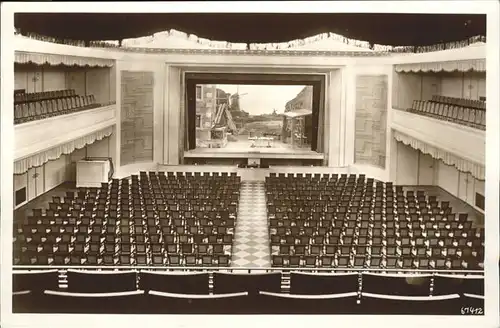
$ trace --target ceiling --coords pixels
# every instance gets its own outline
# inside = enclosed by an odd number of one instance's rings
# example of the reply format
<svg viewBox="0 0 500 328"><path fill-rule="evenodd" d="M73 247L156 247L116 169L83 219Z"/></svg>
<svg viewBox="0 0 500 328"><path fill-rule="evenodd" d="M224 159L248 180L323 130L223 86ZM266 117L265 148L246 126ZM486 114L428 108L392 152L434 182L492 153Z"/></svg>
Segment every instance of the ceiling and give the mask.
<svg viewBox="0 0 500 328"><path fill-rule="evenodd" d="M486 35L486 15L438 14L245 14L238 13L226 14L193 13L185 14L130 14L108 13L16 13L15 17L15 27L20 29L22 34L30 32L62 39L85 40L117 40L147 36L158 32L174 29L212 40L239 43L261 43L284 42L300 39L327 32L333 32L349 38L365 41L375 44L402 46L406 45L415 46L431 45L444 42L461 41L473 36Z"/></svg>

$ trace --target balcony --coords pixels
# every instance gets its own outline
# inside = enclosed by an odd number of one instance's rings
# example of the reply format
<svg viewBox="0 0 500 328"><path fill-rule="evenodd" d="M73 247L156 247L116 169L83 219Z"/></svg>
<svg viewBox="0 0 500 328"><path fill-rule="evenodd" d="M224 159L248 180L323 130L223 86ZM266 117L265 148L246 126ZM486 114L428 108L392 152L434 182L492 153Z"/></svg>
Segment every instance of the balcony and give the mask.
<svg viewBox="0 0 500 328"><path fill-rule="evenodd" d="M391 128L414 138L458 156L459 157L483 165L485 164L485 131L473 127L444 120L435 116L422 115L403 110L394 109L392 112Z"/></svg>
<svg viewBox="0 0 500 328"><path fill-rule="evenodd" d="M14 127L14 133L15 137L14 144L14 161L28 156L51 148L61 144L87 135L113 125L116 123L116 104L95 108L47 118L16 125Z"/></svg>
<svg viewBox="0 0 500 328"><path fill-rule="evenodd" d="M103 106L103 104L97 103L93 95L80 96L75 94L75 90L71 89L45 92L29 93L25 93L25 90L19 90L15 91L14 96L15 100L14 105L14 124L21 124L57 116L69 114L85 110L97 108Z"/></svg>
<svg viewBox="0 0 500 328"><path fill-rule="evenodd" d="M417 114L423 115L479 129L484 130L486 129L486 103L483 101L446 97L438 96L433 96L431 101L413 100L412 108L407 111Z"/></svg>

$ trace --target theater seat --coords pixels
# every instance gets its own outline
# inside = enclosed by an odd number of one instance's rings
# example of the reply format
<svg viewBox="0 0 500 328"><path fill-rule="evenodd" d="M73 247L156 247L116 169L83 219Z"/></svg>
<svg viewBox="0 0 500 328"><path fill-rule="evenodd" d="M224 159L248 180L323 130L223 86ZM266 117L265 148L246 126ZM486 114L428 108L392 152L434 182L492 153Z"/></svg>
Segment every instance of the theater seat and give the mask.
<svg viewBox="0 0 500 328"><path fill-rule="evenodd" d="M357 292L336 294L316 295L300 295L264 292L259 292L258 313L263 314L353 314L357 312L358 308L357 302L358 296Z"/></svg>
<svg viewBox="0 0 500 328"><path fill-rule="evenodd" d="M145 304L144 291L138 290L133 291L108 293L78 293L54 291L45 291L41 313L78 313L101 314L138 314L143 313L143 307Z"/></svg>
<svg viewBox="0 0 500 328"><path fill-rule="evenodd" d="M149 291L146 295L147 297L145 313L152 314L240 314L247 313L248 305L248 293L246 292L211 295L182 294L174 293L168 293L156 291Z"/></svg>
<svg viewBox="0 0 500 328"><path fill-rule="evenodd" d="M361 305L360 310L365 314L400 315L456 315L460 314L460 296L456 294L436 296L405 296L381 294L375 294L363 292L361 295Z"/></svg>

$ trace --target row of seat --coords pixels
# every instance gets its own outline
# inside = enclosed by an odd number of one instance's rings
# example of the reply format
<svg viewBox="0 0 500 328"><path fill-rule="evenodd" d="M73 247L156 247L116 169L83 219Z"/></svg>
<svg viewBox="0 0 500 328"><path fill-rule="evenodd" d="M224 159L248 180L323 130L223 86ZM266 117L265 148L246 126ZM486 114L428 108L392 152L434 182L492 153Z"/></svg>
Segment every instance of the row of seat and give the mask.
<svg viewBox="0 0 500 328"><path fill-rule="evenodd" d="M14 265L43 266L51 265L62 266L141 266L163 267L165 266L176 267L229 267L231 264L230 250L222 248L222 254L216 254L213 249L219 245L204 244L197 247L205 246L205 253L199 249L196 250L197 254L169 254L164 250L154 253L153 248L147 251L141 252L99 253L85 253L72 250L68 253L61 252L56 254L52 253L50 254L38 253L34 256L24 255L14 260ZM213 246L212 250L207 249Z"/></svg>
<svg viewBox="0 0 500 328"><path fill-rule="evenodd" d="M36 101L18 103L14 105L14 123L19 124L27 122L71 113L83 110L96 108L102 106L96 102L94 95L80 96L76 95L73 96L48 100L34 100Z"/></svg>
<svg viewBox="0 0 500 328"><path fill-rule="evenodd" d="M460 314L460 307L483 307L484 297L484 276L434 275L420 274L400 275L364 273L321 274L317 273L289 273L289 289L283 290L283 275L279 272L261 274L207 273L187 273L143 271L101 272L67 270L67 288L60 289L57 282L59 272L55 270L41 272L15 272L13 278L14 303L13 312L90 313L208 313L262 313L323 313L327 314L342 313L372 313L376 308L387 314ZM103 298L107 298L106 309L102 308ZM138 300L142 301L148 307L140 306ZM395 301L403 302L404 306Z"/></svg>
<svg viewBox="0 0 500 328"><path fill-rule="evenodd" d="M456 105L464 107L474 108L486 110L486 102L482 100L477 100L460 98L443 96L437 95L433 95L431 99L434 102L447 104Z"/></svg>
<svg viewBox="0 0 500 328"><path fill-rule="evenodd" d="M368 255L358 256L354 254L343 255L336 253L337 254L320 256L308 255L272 255L272 266L279 268L312 268L316 267L325 268L348 268L361 269L365 268L380 269L388 269L443 270L475 270L480 271L484 270L484 264L480 261L473 258L468 258L467 261L455 258L449 258L441 256L430 256L426 255L422 256L404 256L398 255L392 256L384 255L372 256Z"/></svg>
<svg viewBox="0 0 500 328"><path fill-rule="evenodd" d="M414 100L412 107L410 110L412 112L450 121L456 123L465 125L481 129L485 129L486 123L486 111L483 109L473 108L443 103L439 103L428 101Z"/></svg>
<svg viewBox="0 0 500 328"><path fill-rule="evenodd" d="M230 262L239 196L239 177L233 174L181 174L149 172L139 172L139 175L132 175L130 179L114 179L98 188L86 188L68 192L64 198L54 197L47 210L37 209L33 211L33 215L14 225L14 264L21 265L123 265L218 266L229 266ZM207 200L199 195L195 198L185 196L190 194L189 186L197 184L204 189L213 192ZM179 198L170 198L172 189L156 189L161 180L179 182L174 191Z"/></svg>
<svg viewBox="0 0 500 328"><path fill-rule="evenodd" d="M14 103L16 104L18 103L29 102L47 100L76 96L76 93L74 89L57 90L40 92L26 93L26 89L19 89L14 91Z"/></svg>
<svg viewBox="0 0 500 328"><path fill-rule="evenodd" d="M437 198L426 195L424 191L406 192L399 186L368 179L364 175L319 176L283 175L266 178L266 187L269 227L271 242L272 265L278 267L321 267L380 268L482 270L484 258L484 230L474 228L466 213L455 214L447 201L438 202Z"/></svg>

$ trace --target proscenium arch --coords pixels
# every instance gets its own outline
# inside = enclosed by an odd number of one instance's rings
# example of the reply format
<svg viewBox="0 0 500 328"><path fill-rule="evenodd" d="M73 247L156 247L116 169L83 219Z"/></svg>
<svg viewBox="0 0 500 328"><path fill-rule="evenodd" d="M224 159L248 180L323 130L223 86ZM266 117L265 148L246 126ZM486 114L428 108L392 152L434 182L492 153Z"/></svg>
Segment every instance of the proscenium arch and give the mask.
<svg viewBox="0 0 500 328"><path fill-rule="evenodd" d="M320 99L325 96L325 84L326 76L319 74L290 74L286 73L280 74L276 74L238 73L192 73L186 72L184 76L186 91L186 110L185 115L186 119L184 125L186 133L184 140L184 150L191 150L196 148L196 128L194 123L196 119L196 85L203 84L208 84L273 85L301 85L313 87L312 108L312 129L311 150L324 153L322 137L318 138L318 129L323 135L324 131L324 127L320 129L319 122L320 116L324 116L324 99Z"/></svg>

